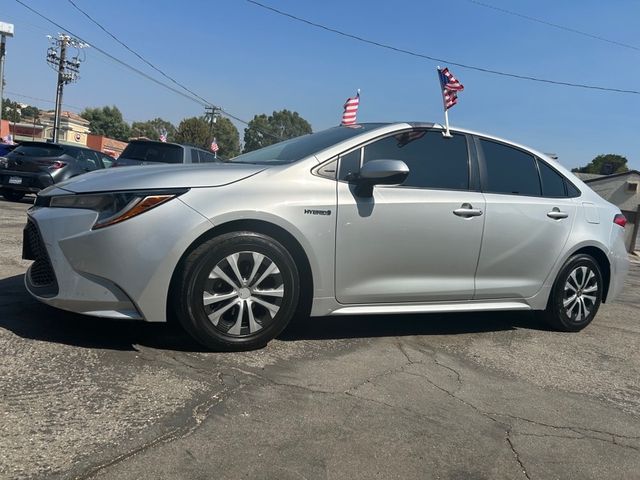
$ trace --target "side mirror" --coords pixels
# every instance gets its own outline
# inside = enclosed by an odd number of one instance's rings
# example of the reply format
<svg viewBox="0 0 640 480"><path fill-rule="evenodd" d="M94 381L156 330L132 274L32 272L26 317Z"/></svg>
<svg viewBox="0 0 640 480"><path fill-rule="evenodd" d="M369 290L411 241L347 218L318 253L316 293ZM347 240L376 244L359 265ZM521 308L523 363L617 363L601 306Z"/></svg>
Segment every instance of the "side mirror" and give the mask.
<svg viewBox="0 0 640 480"><path fill-rule="evenodd" d="M362 167L358 175L351 179L351 182L356 184L355 195L366 197L373 196L373 185L398 185L403 183L410 172L408 167L403 161L387 159L380 159L367 162Z"/></svg>

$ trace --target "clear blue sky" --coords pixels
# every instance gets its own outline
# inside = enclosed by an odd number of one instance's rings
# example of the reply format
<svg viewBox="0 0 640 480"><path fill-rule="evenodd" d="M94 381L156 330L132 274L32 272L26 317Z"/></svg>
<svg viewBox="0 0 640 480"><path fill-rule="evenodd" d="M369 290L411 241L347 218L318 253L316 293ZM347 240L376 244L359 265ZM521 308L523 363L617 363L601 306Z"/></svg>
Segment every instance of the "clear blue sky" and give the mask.
<svg viewBox="0 0 640 480"><path fill-rule="evenodd" d="M284 108L297 111L318 130L338 124L344 100L359 88L363 91L358 121L426 120L442 122L442 109L434 63L366 45L283 18L241 0L215 0L100 1L76 0L79 5L135 50L204 97L244 119ZM464 0L452 3L432 0L350 0L263 0L267 4L320 23L389 44L462 63L528 75L635 90L640 90L640 51L619 47L490 10ZM631 168L640 169L639 96L567 88L498 77L456 67L450 68L466 87L450 114L452 124L502 136L547 152L556 152L567 167L585 164L599 153L619 153L629 158ZM183 118L201 114L203 108L142 78L107 59L93 49L87 49L79 83L66 87L64 102L75 107L117 105L129 122L161 117L177 123ZM48 44L45 34L56 34L59 30L12 0L0 0L0 21L15 23L16 36L8 40L5 91L51 100L55 97L55 74L44 61ZM640 2L635 0L529 1L485 0L490 4L640 47ZM65 0L28 0L28 4L83 38L152 75L159 76L88 21ZM10 97L47 108L53 105L6 94Z"/></svg>

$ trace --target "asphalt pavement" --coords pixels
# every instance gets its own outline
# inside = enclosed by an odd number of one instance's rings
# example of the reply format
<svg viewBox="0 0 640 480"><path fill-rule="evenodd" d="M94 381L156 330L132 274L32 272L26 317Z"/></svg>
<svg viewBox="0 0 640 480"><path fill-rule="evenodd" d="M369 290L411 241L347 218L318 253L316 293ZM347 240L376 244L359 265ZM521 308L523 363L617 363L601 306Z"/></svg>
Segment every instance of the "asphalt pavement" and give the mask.
<svg viewBox="0 0 640 480"><path fill-rule="evenodd" d="M593 325L578 334L554 333L528 313L502 313L315 318L297 322L261 351L237 353L207 353L174 326L98 319L56 310L32 300L23 287L23 274L30 262L20 261L21 233L30 199L20 203L0 202L0 478L129 479L373 479L629 479L640 478L640 264L633 264L621 299L603 306Z"/></svg>

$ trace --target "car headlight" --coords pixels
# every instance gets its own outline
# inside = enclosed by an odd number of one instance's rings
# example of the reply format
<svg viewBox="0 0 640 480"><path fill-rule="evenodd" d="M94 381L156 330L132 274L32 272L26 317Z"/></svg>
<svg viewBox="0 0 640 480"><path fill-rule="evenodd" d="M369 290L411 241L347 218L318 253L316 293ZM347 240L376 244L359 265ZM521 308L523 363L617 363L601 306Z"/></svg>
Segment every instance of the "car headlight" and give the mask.
<svg viewBox="0 0 640 480"><path fill-rule="evenodd" d="M93 194L80 194L53 196L49 198L47 207L60 208L74 208L92 210L98 213L98 218L91 229L98 229L118 223L141 214L174 198L188 191L188 189L174 190L118 192Z"/></svg>

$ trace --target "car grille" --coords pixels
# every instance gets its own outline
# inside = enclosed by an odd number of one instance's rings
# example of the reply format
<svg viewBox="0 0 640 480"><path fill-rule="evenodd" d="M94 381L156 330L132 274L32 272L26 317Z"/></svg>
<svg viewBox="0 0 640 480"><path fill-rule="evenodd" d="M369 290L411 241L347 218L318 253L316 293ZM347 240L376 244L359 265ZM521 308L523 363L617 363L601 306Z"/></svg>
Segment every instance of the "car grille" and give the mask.
<svg viewBox="0 0 640 480"><path fill-rule="evenodd" d="M32 220L28 220L23 233L23 259L35 260L28 272L28 280L32 287L38 291L34 293L46 295L55 295L58 291L58 287L56 277L53 269L45 246L39 231L36 225Z"/></svg>

